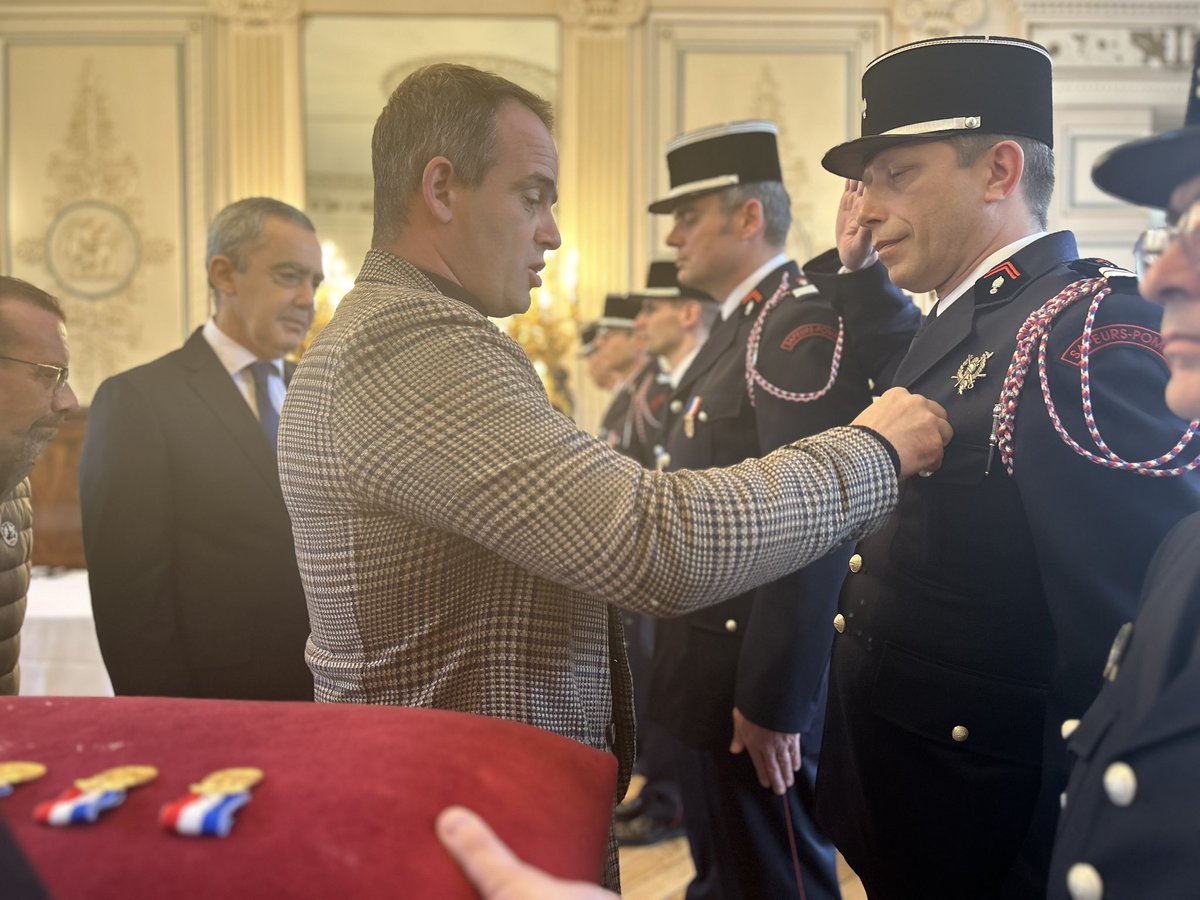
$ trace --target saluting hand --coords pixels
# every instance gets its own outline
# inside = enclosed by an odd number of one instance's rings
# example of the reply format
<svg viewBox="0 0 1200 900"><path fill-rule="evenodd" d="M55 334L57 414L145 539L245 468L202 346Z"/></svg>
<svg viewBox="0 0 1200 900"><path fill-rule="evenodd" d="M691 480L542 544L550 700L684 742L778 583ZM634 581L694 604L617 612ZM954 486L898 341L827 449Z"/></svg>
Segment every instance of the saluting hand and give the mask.
<svg viewBox="0 0 1200 900"><path fill-rule="evenodd" d="M879 259L873 245L871 231L859 225L858 214L864 188L859 181L847 179L842 197L839 203L836 220L836 240L840 261L845 268L851 271L856 271L869 267Z"/></svg>

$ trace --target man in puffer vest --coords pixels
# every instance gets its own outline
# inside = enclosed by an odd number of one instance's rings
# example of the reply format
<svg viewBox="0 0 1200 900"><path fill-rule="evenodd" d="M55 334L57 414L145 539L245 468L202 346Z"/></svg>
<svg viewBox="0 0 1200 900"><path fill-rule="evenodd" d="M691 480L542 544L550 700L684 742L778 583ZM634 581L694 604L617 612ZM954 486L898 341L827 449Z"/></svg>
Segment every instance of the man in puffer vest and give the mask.
<svg viewBox="0 0 1200 900"><path fill-rule="evenodd" d="M0 696L19 693L19 633L24 617L30 575L32 543L32 516L28 472L67 414L77 408L77 398L67 381L69 357L64 314L56 298L31 284L12 277L0 276Z"/></svg>

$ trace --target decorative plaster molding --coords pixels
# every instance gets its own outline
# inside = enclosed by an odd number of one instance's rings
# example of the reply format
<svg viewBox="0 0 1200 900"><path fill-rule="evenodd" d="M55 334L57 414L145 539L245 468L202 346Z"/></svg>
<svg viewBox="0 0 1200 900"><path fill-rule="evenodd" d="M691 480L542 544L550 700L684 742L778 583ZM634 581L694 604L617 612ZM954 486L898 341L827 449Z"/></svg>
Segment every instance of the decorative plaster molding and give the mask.
<svg viewBox="0 0 1200 900"><path fill-rule="evenodd" d="M211 10L218 18L235 23L244 27L271 27L295 21L299 17L300 7L300 0L209 0Z"/></svg>
<svg viewBox="0 0 1200 900"><path fill-rule="evenodd" d="M648 10L648 0L560 0L560 16L565 25L594 29L600 29L631 26L640 22L645 18Z"/></svg>
<svg viewBox="0 0 1200 900"><path fill-rule="evenodd" d="M928 37L965 33L982 22L986 12L985 0L902 0L897 4L896 15L898 22L911 28L915 37Z"/></svg>
<svg viewBox="0 0 1200 900"><path fill-rule="evenodd" d="M1030 29L1031 38L1046 46L1054 60L1056 70L1061 71L1074 68L1135 69L1139 71L1178 72L1191 70L1192 51L1200 31L1194 23L1157 26L1133 25L1089 26L1032 23Z"/></svg>
<svg viewBox="0 0 1200 900"><path fill-rule="evenodd" d="M69 311L74 328L84 335L104 334L108 340L89 347L77 366L80 385L98 383L97 373L119 371L130 349L140 349L144 343L145 267L164 265L178 253L171 239L147 235L144 223L148 189L141 182L140 166L133 153L124 148L121 123L113 118L106 88L91 59L84 58L68 126L57 149L49 153L46 163L45 225L17 241L16 256L22 263L45 268L54 280Z"/></svg>
<svg viewBox="0 0 1200 900"><path fill-rule="evenodd" d="M1194 22L1200 19L1200 0L1113 0L1019 0L1022 14L1027 22L1056 21L1076 23L1126 23L1131 24L1168 21L1181 22Z"/></svg>

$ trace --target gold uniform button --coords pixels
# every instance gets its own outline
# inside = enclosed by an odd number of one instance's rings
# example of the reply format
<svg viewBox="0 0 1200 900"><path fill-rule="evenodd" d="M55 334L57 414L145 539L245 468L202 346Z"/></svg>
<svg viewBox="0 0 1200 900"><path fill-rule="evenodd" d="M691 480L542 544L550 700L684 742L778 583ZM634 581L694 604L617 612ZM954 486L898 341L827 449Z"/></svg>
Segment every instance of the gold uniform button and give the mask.
<svg viewBox="0 0 1200 900"><path fill-rule="evenodd" d="M724 624L726 631L732 633L736 632L738 628L738 622L734 619L727 619Z"/></svg>
<svg viewBox="0 0 1200 900"><path fill-rule="evenodd" d="M709 417L707 411L701 410L697 415L697 420L703 423L708 421Z"/></svg>
<svg viewBox="0 0 1200 900"><path fill-rule="evenodd" d="M863 561L861 555L856 553L849 558L849 571L852 573L857 573L861 570Z"/></svg>
<svg viewBox="0 0 1200 900"><path fill-rule="evenodd" d="M1102 900L1104 888L1103 881L1099 873L1094 866L1084 863L1076 863L1069 868L1067 875L1067 887L1071 900Z"/></svg>
<svg viewBox="0 0 1200 900"><path fill-rule="evenodd" d="M670 407L670 411L676 414L680 413L683 409L684 405L682 399L676 399L671 402Z"/></svg>
<svg viewBox="0 0 1200 900"><path fill-rule="evenodd" d="M1108 766L1103 775L1103 784L1105 792L1109 799L1116 807L1129 807L1136 797L1137 789L1137 779L1134 770L1125 762L1115 762Z"/></svg>
<svg viewBox="0 0 1200 900"><path fill-rule="evenodd" d="M1066 740L1070 738L1078 727L1080 723L1080 719L1068 719L1063 721L1061 728L1062 739Z"/></svg>
<svg viewBox="0 0 1200 900"><path fill-rule="evenodd" d="M969 736L969 731L967 727L962 725L955 725L952 730L952 739L956 742L965 742Z"/></svg>
<svg viewBox="0 0 1200 900"><path fill-rule="evenodd" d="M833 627L839 634L844 632L845 628L845 618L843 614L839 613L835 615L833 622Z"/></svg>

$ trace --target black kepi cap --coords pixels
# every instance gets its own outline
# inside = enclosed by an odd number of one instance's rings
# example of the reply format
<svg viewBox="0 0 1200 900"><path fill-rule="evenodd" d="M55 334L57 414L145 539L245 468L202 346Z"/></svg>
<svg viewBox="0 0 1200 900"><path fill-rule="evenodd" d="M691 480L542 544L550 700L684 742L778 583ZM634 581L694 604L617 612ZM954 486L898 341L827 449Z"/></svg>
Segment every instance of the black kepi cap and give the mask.
<svg viewBox="0 0 1200 900"><path fill-rule="evenodd" d="M833 174L859 180L870 157L889 147L917 141L942 139L960 134L1010 134L1030 138L1053 147L1051 59L1047 49L1033 42L1007 37L964 36L931 39L905 45L885 53L868 64L862 78L862 137L834 147L822 158L822 166Z"/></svg>
<svg viewBox="0 0 1200 900"><path fill-rule="evenodd" d="M623 294L607 294L603 314L597 324L602 328L617 328L632 329L634 325L634 320L640 310L641 302L639 297Z"/></svg>
<svg viewBox="0 0 1200 900"><path fill-rule="evenodd" d="M1163 209L1168 208L1172 192L1182 183L1200 174L1200 40L1194 50L1191 84L1183 128L1120 145L1107 152L1093 165L1092 176L1094 183L1103 190L1117 197L1136 204Z"/></svg>
<svg viewBox="0 0 1200 900"><path fill-rule="evenodd" d="M596 349L596 339L599 333L600 327L596 322L590 322L581 326L579 332L579 355L582 357L590 356Z"/></svg>
<svg viewBox="0 0 1200 900"><path fill-rule="evenodd" d="M777 128L771 121L749 120L705 127L679 135L669 142L666 150L670 187L667 196L650 204L650 213L669 213L685 199L741 184L768 181L783 182L777 143Z"/></svg>
<svg viewBox="0 0 1200 900"><path fill-rule="evenodd" d="M652 299L679 300L690 299L715 302L708 294L690 287L683 286L678 282L676 264L670 261L656 261L651 263L648 270L645 289L634 294L638 300Z"/></svg>

